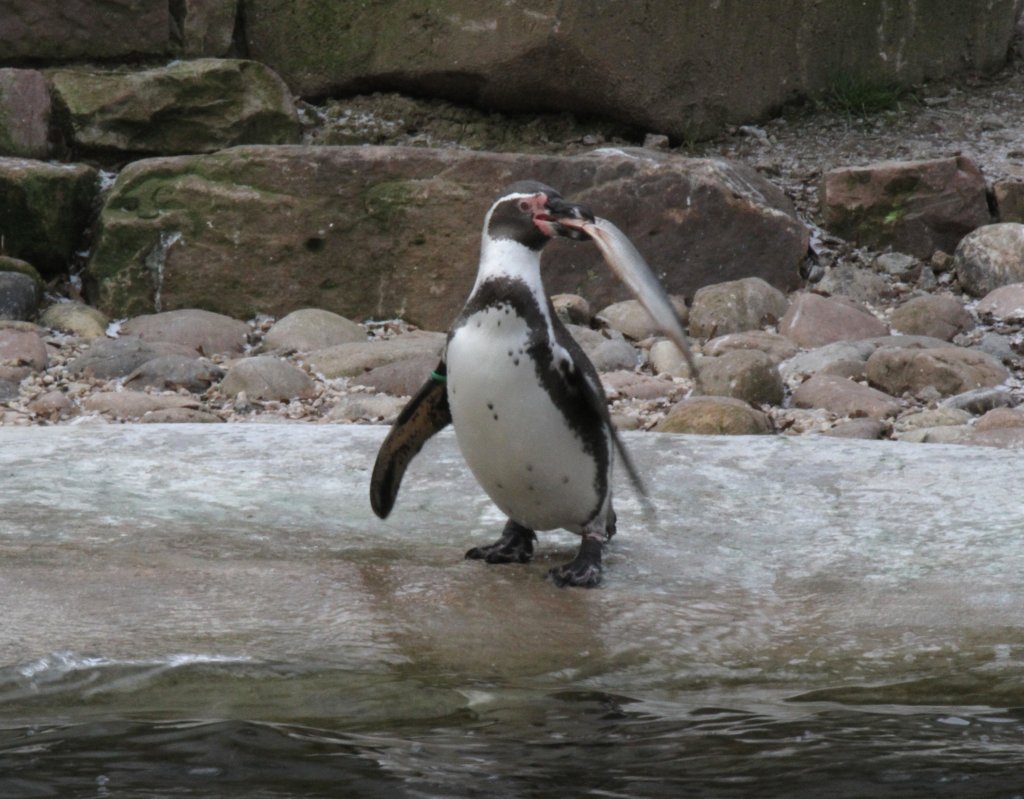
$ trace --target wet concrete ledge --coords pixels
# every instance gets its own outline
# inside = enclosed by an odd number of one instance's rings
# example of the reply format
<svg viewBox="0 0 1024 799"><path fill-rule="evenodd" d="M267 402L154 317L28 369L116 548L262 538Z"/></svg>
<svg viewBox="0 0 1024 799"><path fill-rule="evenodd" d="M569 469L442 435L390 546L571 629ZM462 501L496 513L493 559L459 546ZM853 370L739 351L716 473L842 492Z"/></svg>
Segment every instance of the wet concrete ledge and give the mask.
<svg viewBox="0 0 1024 799"><path fill-rule="evenodd" d="M609 548L604 586L594 591L559 590L543 579L549 566L571 557L578 539L568 533L541 533L536 561L526 566L491 567L461 559L467 547L494 539L503 520L468 475L449 432L438 436L412 465L393 517L383 523L370 513L366 483L383 427L236 424L222 426L158 425L0 429L0 669L20 668L58 652L110 662L169 662L182 656L228 662L313 664L358 674L415 673L427 684L600 689L656 700L685 694L749 704L804 696L854 702L959 703L1001 705L1020 703L1024 554L1018 453L990 449L774 437L689 437L633 433L626 440L647 480L657 516L647 519L628 485L618 481L619 534Z"/></svg>

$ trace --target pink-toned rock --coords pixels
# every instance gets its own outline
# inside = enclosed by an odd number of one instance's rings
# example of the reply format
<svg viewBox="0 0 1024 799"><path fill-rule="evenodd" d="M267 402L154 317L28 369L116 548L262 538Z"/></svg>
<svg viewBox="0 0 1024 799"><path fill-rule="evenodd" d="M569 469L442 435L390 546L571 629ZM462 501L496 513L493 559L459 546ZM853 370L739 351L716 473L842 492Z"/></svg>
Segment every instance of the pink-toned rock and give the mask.
<svg viewBox="0 0 1024 799"><path fill-rule="evenodd" d="M926 259L936 250L952 252L960 240L971 231L991 221L987 201L985 180L974 161L965 155L951 158L909 162L891 161L864 166L839 168L826 173L822 190L822 205L826 226L830 231L860 244L882 248L887 246Z"/></svg>
<svg viewBox="0 0 1024 799"><path fill-rule="evenodd" d="M1013 428L1024 428L1024 410L1017 408L1004 408L993 408L979 418L975 425L975 430L980 431Z"/></svg>
<svg viewBox="0 0 1024 799"><path fill-rule="evenodd" d="M894 310L890 318L893 329L908 335L922 335L950 341L958 334L974 328L976 323L959 301L948 295L922 295L911 299Z"/></svg>
<svg viewBox="0 0 1024 799"><path fill-rule="evenodd" d="M901 349L881 347L868 358L866 368L869 381L884 391L897 396L908 392L914 394L930 387L943 396L959 394L976 388L994 386L1004 382L1009 375L1008 370L994 358L980 351L951 346L942 348L918 349Z"/></svg>
<svg viewBox="0 0 1024 799"><path fill-rule="evenodd" d="M828 430L822 431L820 435L833 438L877 440L883 436L886 428L885 424L878 419L864 418L856 418L843 421Z"/></svg>
<svg viewBox="0 0 1024 799"><path fill-rule="evenodd" d="M424 354L380 366L350 380L354 384L368 387L378 391L397 396L411 396L421 388L437 364L437 358L429 354Z"/></svg>
<svg viewBox="0 0 1024 799"><path fill-rule="evenodd" d="M703 350L706 355L718 357L726 352L739 349L752 350L758 350L768 355L774 363L778 364L796 355L799 350L795 344L784 336L774 333L763 331L748 331L737 333L733 333L712 339L704 345Z"/></svg>
<svg viewBox="0 0 1024 799"><path fill-rule="evenodd" d="M867 417L878 419L895 416L901 411L901 404L896 398L877 390L836 375L818 374L808 379L795 390L792 399L794 406L801 408L821 408L840 416Z"/></svg>
<svg viewBox="0 0 1024 799"><path fill-rule="evenodd" d="M828 298L812 293L803 293L794 297L785 316L779 321L779 332L799 346L807 348L817 347L839 341L850 341L888 335L888 329L886 325L867 311L850 302L835 298Z"/></svg>
<svg viewBox="0 0 1024 799"><path fill-rule="evenodd" d="M1024 283L1016 283L997 288L988 293L977 303L976 310L980 315L994 318L1005 321L1018 320L1024 318Z"/></svg>
<svg viewBox="0 0 1024 799"><path fill-rule="evenodd" d="M86 410L105 414L116 419L139 419L146 414L154 411L175 408L198 408L199 404L196 399L175 394L151 394L139 391L128 390L115 392L99 392L90 395L82 400L82 405Z"/></svg>
<svg viewBox="0 0 1024 799"><path fill-rule="evenodd" d="M10 155L28 158L46 159L50 153L50 126L52 110L52 100L47 82L41 71L26 69L0 69L0 155Z"/></svg>
<svg viewBox="0 0 1024 799"><path fill-rule="evenodd" d="M14 328L0 328L0 367L25 368L29 371L38 371L46 368L49 360L46 346L37 330Z"/></svg>
<svg viewBox="0 0 1024 799"><path fill-rule="evenodd" d="M609 399L626 398L647 400L667 397L672 398L683 392L684 387L668 380L641 374L626 370L618 370L602 374L601 379Z"/></svg>
<svg viewBox="0 0 1024 799"><path fill-rule="evenodd" d="M52 390L38 396L28 403L28 410L37 416L54 421L69 417L74 413L74 407L67 395L58 390Z"/></svg>
<svg viewBox="0 0 1024 799"><path fill-rule="evenodd" d="M1024 224L1011 222L983 226L964 238L956 249L954 257L954 267L961 286L964 291L974 296L983 296L1001 286L1024 282Z"/></svg>

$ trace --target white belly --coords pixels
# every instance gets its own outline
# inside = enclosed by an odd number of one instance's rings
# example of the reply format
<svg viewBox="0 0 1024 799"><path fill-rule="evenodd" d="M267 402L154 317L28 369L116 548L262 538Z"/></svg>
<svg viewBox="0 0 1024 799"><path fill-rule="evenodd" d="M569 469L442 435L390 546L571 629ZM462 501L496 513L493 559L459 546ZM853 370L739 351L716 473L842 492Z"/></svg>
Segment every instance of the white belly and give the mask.
<svg viewBox="0 0 1024 799"><path fill-rule="evenodd" d="M535 530L565 528L577 532L597 513L605 498L598 495L597 463L538 381L533 361L525 356L528 328L521 318L492 307L473 316L453 334L447 349L448 395L456 437L465 460L481 486L500 509L517 522Z"/></svg>

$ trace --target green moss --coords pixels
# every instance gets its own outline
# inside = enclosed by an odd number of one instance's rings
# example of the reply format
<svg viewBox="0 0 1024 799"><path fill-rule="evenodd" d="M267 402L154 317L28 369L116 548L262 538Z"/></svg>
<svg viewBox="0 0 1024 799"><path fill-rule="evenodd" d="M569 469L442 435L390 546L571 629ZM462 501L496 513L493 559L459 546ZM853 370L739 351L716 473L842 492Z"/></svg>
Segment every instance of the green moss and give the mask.
<svg viewBox="0 0 1024 799"><path fill-rule="evenodd" d="M842 75L832 80L821 98L822 105L830 110L854 116L862 116L875 114L895 108L902 97L908 94L909 90L890 81L881 81L854 75Z"/></svg>
<svg viewBox="0 0 1024 799"><path fill-rule="evenodd" d="M388 229L412 202L412 191L407 181L388 181L371 186L364 195L364 206L367 216L382 229Z"/></svg>

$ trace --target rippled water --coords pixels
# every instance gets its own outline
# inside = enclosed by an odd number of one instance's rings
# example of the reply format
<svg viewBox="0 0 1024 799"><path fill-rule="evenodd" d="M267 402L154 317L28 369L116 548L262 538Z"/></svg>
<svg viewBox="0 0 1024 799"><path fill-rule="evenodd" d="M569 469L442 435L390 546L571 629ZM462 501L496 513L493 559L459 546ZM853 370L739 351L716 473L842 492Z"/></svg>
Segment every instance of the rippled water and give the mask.
<svg viewBox="0 0 1024 799"><path fill-rule="evenodd" d="M474 487L446 437L414 471L394 517L385 524L372 519L365 499L367 470L382 431L235 427L224 431L154 428L0 434L0 799L27 797L816 797L1024 797L1024 538L1015 455L969 449L749 440L630 438L638 463L650 476L657 520L646 519L628 493L620 501L620 534L608 553L606 583L597 591L559 591L542 579L549 566L572 556L573 537L543 534L535 564L495 569L460 559L465 547L493 536L501 521Z"/></svg>

